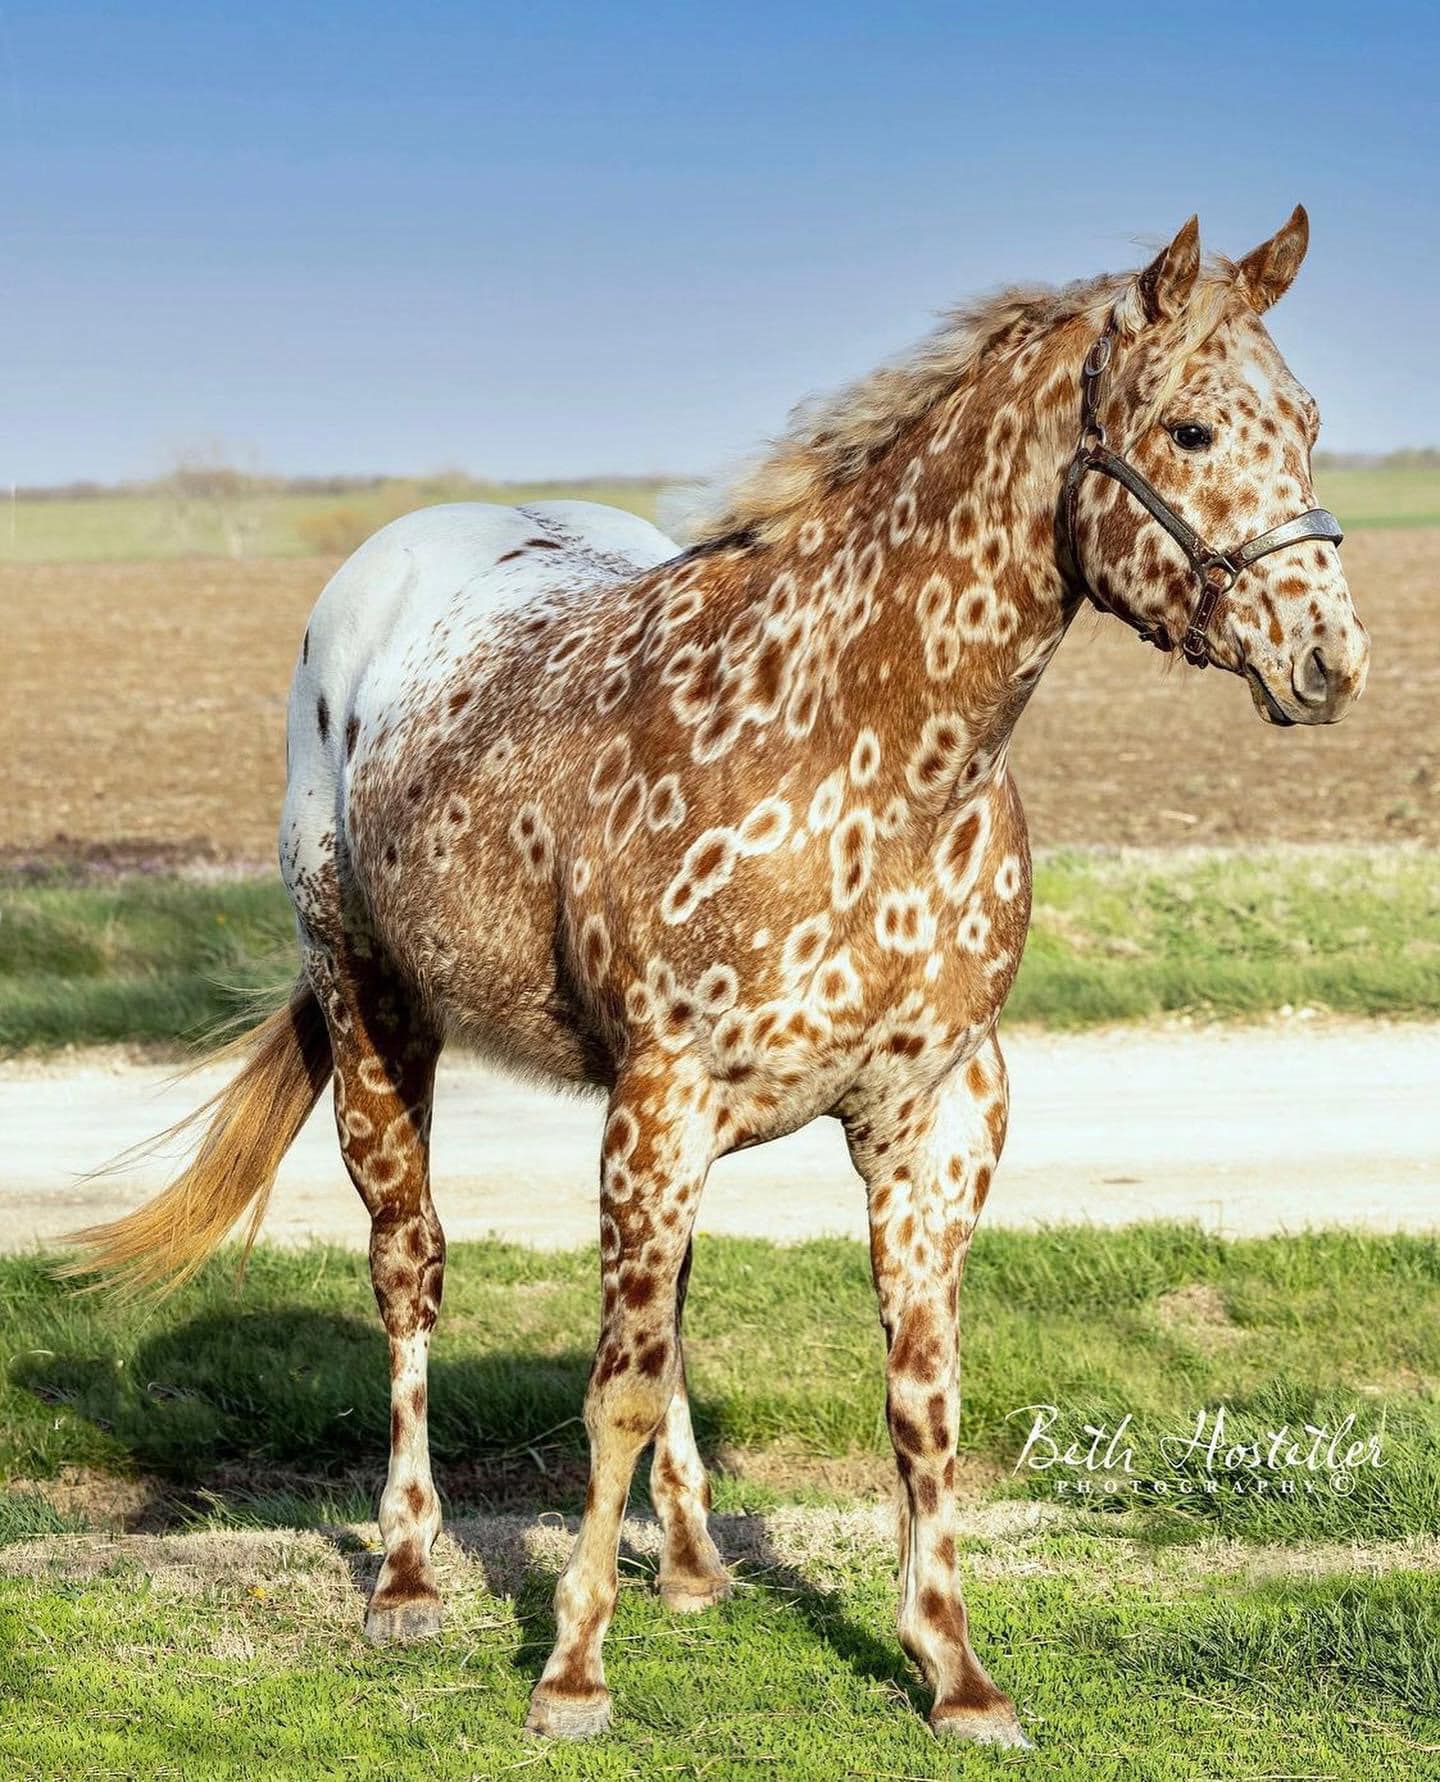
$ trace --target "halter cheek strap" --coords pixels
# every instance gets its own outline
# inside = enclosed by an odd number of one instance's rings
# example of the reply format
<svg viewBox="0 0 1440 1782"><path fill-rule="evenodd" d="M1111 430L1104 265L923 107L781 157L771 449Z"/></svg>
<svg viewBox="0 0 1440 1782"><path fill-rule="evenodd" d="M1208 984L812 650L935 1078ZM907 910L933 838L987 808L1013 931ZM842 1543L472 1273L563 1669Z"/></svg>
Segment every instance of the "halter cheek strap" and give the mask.
<svg viewBox="0 0 1440 1782"><path fill-rule="evenodd" d="M1200 668L1209 661L1208 631L1220 602L1245 569L1269 553L1310 538L1339 545L1344 535L1336 517L1325 509L1311 509L1227 552L1214 548L1176 511L1134 465L1107 446L1105 430L1098 413L1100 389L1115 348L1113 315L1082 365L1081 435L1063 481L1058 519L1062 562L1070 580L1102 611L1111 612L1165 652L1174 647L1163 625L1145 623L1119 605L1102 598L1085 575L1078 548L1078 505L1081 483L1091 470L1111 478L1127 490L1170 535L1185 554L1198 588L1180 648L1187 661Z"/></svg>

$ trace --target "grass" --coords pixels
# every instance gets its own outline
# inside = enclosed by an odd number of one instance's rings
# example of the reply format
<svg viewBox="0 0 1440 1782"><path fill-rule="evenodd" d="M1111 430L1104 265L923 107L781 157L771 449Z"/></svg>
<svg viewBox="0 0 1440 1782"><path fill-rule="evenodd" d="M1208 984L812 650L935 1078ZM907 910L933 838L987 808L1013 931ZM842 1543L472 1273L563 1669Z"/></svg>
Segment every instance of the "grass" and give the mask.
<svg viewBox="0 0 1440 1782"><path fill-rule="evenodd" d="M1058 854L1037 865L1034 925L1007 1019L1066 1029L1184 1012L1223 1017L1257 1016L1288 1006L1312 1005L1354 1015L1433 1016L1440 1012L1440 857L1420 851L1372 850L1147 855ZM291 912L278 882L263 878L197 882L148 875L88 884L59 875L40 880L0 879L0 1054L74 1044L137 1041L175 1046L234 1014L251 991L287 984L294 970Z"/></svg>
<svg viewBox="0 0 1440 1782"><path fill-rule="evenodd" d="M1007 1018L1071 1028L1183 1012L1226 1017L1250 1016L1306 1004L1354 1015L1433 1015L1440 1011L1440 858L1431 853L1373 849L1142 855L1085 853L1053 855L1037 867L1033 925Z"/></svg>
<svg viewBox="0 0 1440 1782"><path fill-rule="evenodd" d="M470 1243L453 1247L431 1393L437 1469L456 1535L440 1556L451 1615L440 1640L377 1654L359 1638L361 1592L375 1565L361 1521L384 1465L384 1351L362 1257L329 1249L258 1251L240 1299L226 1258L168 1304L150 1312L62 1292L39 1257L0 1257L0 1475L37 1481L71 1468L145 1476L170 1490L196 1534L94 1548L59 1539L78 1519L29 1489L0 1498L0 1770L8 1779L92 1774L637 1777L990 1777L1021 1762L1028 1776L1106 1778L1433 1776L1440 1737L1440 1597L1434 1573L1440 1512L1440 1239L1335 1233L1226 1242L1182 1226L982 1233L962 1292L967 1470L1010 1468L1023 1438L1009 1410L1052 1400L1077 1424L1130 1412L1144 1431L1184 1429L1196 1405L1226 1403L1246 1430L1354 1412L1384 1438L1383 1483L1267 1507L1257 1496L1191 1511L1143 1495L1103 1514L1039 1476L993 1482L1003 1500L971 1520L966 1594L980 1652L1017 1699L1039 1751L1024 1759L941 1748L923 1728L923 1693L893 1640L894 1561L882 1511L775 1510L808 1486L755 1488L738 1468L719 1480L719 1509L758 1513L720 1526L742 1580L735 1600L699 1620L670 1620L653 1597L650 1548L626 1549L622 1598L606 1655L618 1718L613 1735L586 1749L536 1747L517 1730L552 1632L548 1595L567 1537L541 1525L525 1549L502 1517L455 1518L505 1474L505 1503L578 1508L579 1400L597 1311L596 1256ZM874 1301L861 1245L705 1239L698 1246L687 1325L702 1446L833 1456L885 1448Z"/></svg>
<svg viewBox="0 0 1440 1782"><path fill-rule="evenodd" d="M1145 1225L1117 1230L988 1231L974 1249L962 1298L966 1393L959 1448L978 1477L1009 1477L1008 1488L1087 1511L1135 1509L1170 1539L1216 1530L1279 1539L1440 1533L1440 1238L1331 1233L1227 1242L1185 1226ZM163 1481L182 1493L209 1490L218 1513L295 1522L294 1491L328 1497L325 1513L358 1507L343 1494L383 1468L388 1426L385 1350L362 1256L333 1248L257 1251L241 1296L226 1263L159 1308L133 1308L62 1289L37 1257L0 1257L0 1478L52 1478L70 1467ZM879 1332L864 1247L839 1239L781 1247L759 1240L701 1240L686 1323L697 1431L709 1450L825 1457L887 1454ZM444 1487L469 1502L529 1496L578 1507L585 1442L579 1414L598 1315L594 1252L548 1253L494 1242L454 1245L433 1364L432 1443ZM1380 1434L1384 1466L1359 1470L1353 1490L1289 1493L1235 1492L1251 1475L1238 1467L1216 1495L1158 1494L1147 1481L1172 1477L1158 1440L1190 1429L1198 1409L1225 1404L1231 1441L1355 1414L1357 1438ZM1014 1471L1035 1404L1057 1404L1068 1436L1130 1415L1142 1491L1111 1499L1056 1490L1076 1469ZM721 1508L752 1509L774 1502L776 1468L747 1479L745 1466L718 1483Z"/></svg>
<svg viewBox="0 0 1440 1782"><path fill-rule="evenodd" d="M581 499L599 502L654 518L659 479L581 479L567 482L491 483L449 475L426 479L391 479L373 487L332 494L284 491L243 494L223 502L182 500L163 492L109 493L11 501L0 512L0 562L137 561L234 554L237 528L240 553L250 558L347 554L388 521L422 506L457 500L516 504L545 499Z"/></svg>
<svg viewBox="0 0 1440 1782"><path fill-rule="evenodd" d="M1348 531L1373 527L1398 527L1440 524L1440 463L1432 461L1345 467L1317 466L1315 478L1317 500L1335 512Z"/></svg>
<svg viewBox="0 0 1440 1782"><path fill-rule="evenodd" d="M0 878L0 1053L68 1044L140 1041L171 1043L201 1034L240 1011L248 995L289 981L294 972L293 917L278 879L238 879L204 884L160 876L136 876L99 887L58 877L39 883Z"/></svg>
<svg viewBox="0 0 1440 1782"><path fill-rule="evenodd" d="M606 1650L617 1721L611 1736L589 1747L539 1747L518 1729L549 1638L548 1577L531 1576L512 1599L473 1589L453 1605L450 1630L420 1647L374 1652L357 1637L358 1597L340 1613L316 1614L294 1576L261 1588L233 1579L184 1593L122 1559L110 1575L83 1582L0 1581L0 1685L8 1696L0 1743L7 1778L103 1775L486 1777L528 1773L565 1778L682 1777L905 1778L1023 1775L1146 1782L1205 1777L1432 1777L1440 1724L1436 1708L1437 1593L1433 1576L1403 1571L1274 1585L1169 1581L1107 1589L1078 1553L1064 1575L973 1581L966 1591L979 1647L1015 1696L1039 1750L1021 1757L940 1747L922 1723L923 1696L892 1639L892 1568L868 1555L825 1590L759 1578L698 1623L671 1621L633 1573Z"/></svg>
<svg viewBox="0 0 1440 1782"><path fill-rule="evenodd" d="M166 491L161 484L136 492L109 492L11 501L0 514L0 562L151 560L198 555L294 556L346 554L391 518L437 501L474 500L515 504L537 499L580 498L615 505L654 520L662 478L600 478L532 484L490 483L455 474L422 479L390 479L372 487L327 494L278 489L222 475L218 480L241 491L219 500ZM1440 524L1440 466L1423 456L1419 461L1316 468L1317 500L1336 511L1347 529Z"/></svg>

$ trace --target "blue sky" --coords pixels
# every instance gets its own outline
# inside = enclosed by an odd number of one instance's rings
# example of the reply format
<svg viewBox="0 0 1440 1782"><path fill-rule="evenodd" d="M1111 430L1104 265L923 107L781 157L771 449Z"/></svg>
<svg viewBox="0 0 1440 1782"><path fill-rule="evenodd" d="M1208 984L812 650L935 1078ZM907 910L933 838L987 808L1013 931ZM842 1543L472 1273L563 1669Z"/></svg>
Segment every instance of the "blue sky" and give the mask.
<svg viewBox="0 0 1440 1782"><path fill-rule="evenodd" d="M1044 6L995 9L923 4L628 5L272 4L271 0L0 3L0 292L8 343L0 479L22 483L154 475L187 448L218 441L237 461L286 473L426 471L453 465L495 477L712 469L778 425L793 399L858 372L915 338L947 301L1018 279L1064 279L1132 263L1196 209L1214 247L1243 253L1304 200L1314 225L1310 262L1272 322L1282 348L1321 401L1329 447L1373 450L1440 442L1435 355L1440 229L1435 120L1440 27L1428 6Z"/></svg>

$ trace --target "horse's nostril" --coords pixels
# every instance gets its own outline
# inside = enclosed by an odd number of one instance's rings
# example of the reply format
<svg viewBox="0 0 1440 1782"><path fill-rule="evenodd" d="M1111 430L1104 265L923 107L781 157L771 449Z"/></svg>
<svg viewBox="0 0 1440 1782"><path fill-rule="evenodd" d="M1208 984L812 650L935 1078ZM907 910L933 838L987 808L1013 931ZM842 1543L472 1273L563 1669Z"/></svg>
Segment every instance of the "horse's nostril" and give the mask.
<svg viewBox="0 0 1440 1782"><path fill-rule="evenodd" d="M1301 661L1292 675L1292 683L1298 696L1308 704L1320 704L1328 697L1330 686L1330 672L1322 648L1316 645Z"/></svg>

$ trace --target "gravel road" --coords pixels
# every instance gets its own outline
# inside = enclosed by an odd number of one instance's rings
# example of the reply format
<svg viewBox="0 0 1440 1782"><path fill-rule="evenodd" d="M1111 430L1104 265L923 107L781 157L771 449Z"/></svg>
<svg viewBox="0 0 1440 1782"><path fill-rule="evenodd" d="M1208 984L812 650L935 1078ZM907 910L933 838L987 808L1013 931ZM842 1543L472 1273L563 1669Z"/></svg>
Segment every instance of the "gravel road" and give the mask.
<svg viewBox="0 0 1440 1782"><path fill-rule="evenodd" d="M993 1225L1078 1220L1108 1225L1155 1217L1193 1218L1230 1236L1337 1223L1387 1230L1440 1226L1440 1027L1288 1021L1261 1027L1152 1029L1069 1036L1016 1033L1005 1041L1013 1088L1010 1138L984 1218ZM213 1070L168 1085L166 1069L95 1053L74 1062L0 1064L0 1246L20 1249L132 1206L161 1186L164 1166L153 1160L132 1173L82 1183L77 1176L188 1111L223 1079ZM543 1246L589 1242L596 1226L595 1166L602 1107L509 1080L477 1062L458 1057L442 1067L434 1125L436 1203L451 1239L496 1235ZM824 1120L782 1141L720 1162L712 1173L700 1216L702 1230L793 1239L821 1233L864 1234L863 1197L835 1122ZM269 1239L293 1242L316 1236L359 1247L368 1224L340 1166L327 1108L322 1103L283 1166L266 1229Z"/></svg>

